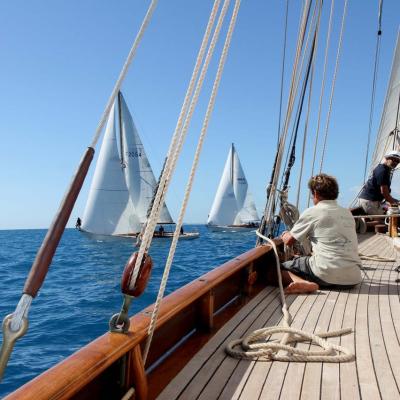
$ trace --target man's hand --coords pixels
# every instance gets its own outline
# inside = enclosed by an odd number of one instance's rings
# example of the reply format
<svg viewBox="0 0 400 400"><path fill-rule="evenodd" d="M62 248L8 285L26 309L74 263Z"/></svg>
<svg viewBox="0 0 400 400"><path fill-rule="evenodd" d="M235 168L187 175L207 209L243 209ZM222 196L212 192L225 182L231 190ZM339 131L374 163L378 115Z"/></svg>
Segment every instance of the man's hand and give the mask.
<svg viewBox="0 0 400 400"><path fill-rule="evenodd" d="M284 231L281 236L281 238L285 245L292 245L295 241L295 239L289 231Z"/></svg>

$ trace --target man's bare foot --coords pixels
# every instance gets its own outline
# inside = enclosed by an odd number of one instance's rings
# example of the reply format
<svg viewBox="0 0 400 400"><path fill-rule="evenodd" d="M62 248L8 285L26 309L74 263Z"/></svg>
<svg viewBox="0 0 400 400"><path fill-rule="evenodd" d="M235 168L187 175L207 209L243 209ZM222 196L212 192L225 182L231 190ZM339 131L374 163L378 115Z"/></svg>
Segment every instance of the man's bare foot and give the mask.
<svg viewBox="0 0 400 400"><path fill-rule="evenodd" d="M316 291L319 289L319 285L317 283L306 281L295 282L297 281L290 283L284 290L285 294L296 294L311 293Z"/></svg>

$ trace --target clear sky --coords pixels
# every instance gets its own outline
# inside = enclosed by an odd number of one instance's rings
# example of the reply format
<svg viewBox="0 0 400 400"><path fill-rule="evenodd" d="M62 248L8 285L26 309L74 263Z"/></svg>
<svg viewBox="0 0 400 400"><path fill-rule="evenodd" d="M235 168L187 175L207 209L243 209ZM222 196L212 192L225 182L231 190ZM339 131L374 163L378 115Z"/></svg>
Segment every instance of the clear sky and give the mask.
<svg viewBox="0 0 400 400"><path fill-rule="evenodd" d="M49 226L85 148L89 145L103 110L150 1L58 0L0 2L0 50L1 54L0 97L0 180L2 188L0 198L0 229L44 228ZM265 201L265 188L271 172L277 135L285 1L243 0L224 73L186 216L185 222L205 223L231 143L235 143L258 209L262 211ZM146 32L122 89L133 116L154 171L158 175L172 135L213 1L209 0L160 0L152 21ZM378 0L349 0L342 55L333 106L324 171L338 177L341 188L340 202L347 206L363 178L377 25ZM375 134L384 100L400 17L400 1L384 0L383 31L373 130ZM216 68L214 59L190 130L186 146L166 200L172 215L177 216L201 123ZM290 0L285 96L294 54L301 0ZM344 0L336 0L328 82L322 124L324 128L331 79ZM315 132L316 116L321 79L323 52L321 46L318 51L310 127L311 136ZM94 163L73 211L70 227L78 216L82 216L94 167ZM324 44L330 1L324 1L320 44ZM295 194L297 177L293 174L291 197ZM310 163L310 144L306 158L307 169Z"/></svg>

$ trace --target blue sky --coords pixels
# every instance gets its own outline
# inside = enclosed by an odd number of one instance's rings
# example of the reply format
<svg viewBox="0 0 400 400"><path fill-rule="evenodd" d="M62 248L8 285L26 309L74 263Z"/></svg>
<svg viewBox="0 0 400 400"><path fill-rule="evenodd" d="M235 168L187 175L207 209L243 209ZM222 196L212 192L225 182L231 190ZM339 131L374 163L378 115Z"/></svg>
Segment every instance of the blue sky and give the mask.
<svg viewBox="0 0 400 400"><path fill-rule="evenodd" d="M49 226L85 148L90 144L95 129L148 5L150 1L24 1L17 0L0 4L0 49L1 53L0 100L0 180L2 188L0 199L0 229L44 228ZM265 199L265 188L270 175L276 144L278 120L284 13L285 1L248 0L242 2L234 35L185 220L197 223L205 222L221 175L231 141L235 143L258 209L263 210ZM132 113L154 171L158 175L173 132L212 4L212 0L160 0L123 87L123 93ZM340 201L344 206L348 204L362 180L368 124L376 34L378 1L350 0L342 54L333 106L325 167L326 172L337 176L341 189ZM167 203L173 216L177 217L194 149L217 64L214 58L189 134L186 144L167 198ZM384 0L383 31L374 120L374 134L378 125L385 94L399 22L400 4L397 0ZM290 0L285 95L293 58L301 1ZM320 46L318 54L310 127L310 133L315 131L316 115L321 79L323 52ZM329 78L332 73L344 0L336 0L333 37L330 55ZM83 213L94 164L73 211L70 225ZM329 3L325 1L320 44L325 42ZM324 126L330 86L329 79L324 104L323 122ZM291 195L295 195L297 176L294 172ZM310 153L308 149L306 165L310 164Z"/></svg>

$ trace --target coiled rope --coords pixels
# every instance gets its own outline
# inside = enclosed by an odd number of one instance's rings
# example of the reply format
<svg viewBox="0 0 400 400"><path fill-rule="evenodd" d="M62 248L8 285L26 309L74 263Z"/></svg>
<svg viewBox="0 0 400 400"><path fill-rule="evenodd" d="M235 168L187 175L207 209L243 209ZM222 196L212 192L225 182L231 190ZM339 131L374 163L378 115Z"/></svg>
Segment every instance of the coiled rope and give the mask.
<svg viewBox="0 0 400 400"><path fill-rule="evenodd" d="M353 361L355 357L354 353L342 346L330 343L325 338L338 336L351 333L353 329L347 328L330 332L321 332L317 334L308 333L302 330L290 327L292 318L288 310L283 288L282 279L280 269L280 262L275 243L270 239L262 235L257 230L257 235L261 235L263 240L267 241L272 247L275 255L277 272L283 317L283 326L276 326L259 329L244 338L232 341L225 348L226 353L234 358L251 360L262 359L260 360L302 362L325 362L332 363ZM309 341L313 344L320 346L323 350L304 350L292 347L290 344L302 341ZM279 342L270 340L270 336L277 333L284 333ZM286 352L286 354L279 354L281 350Z"/></svg>

